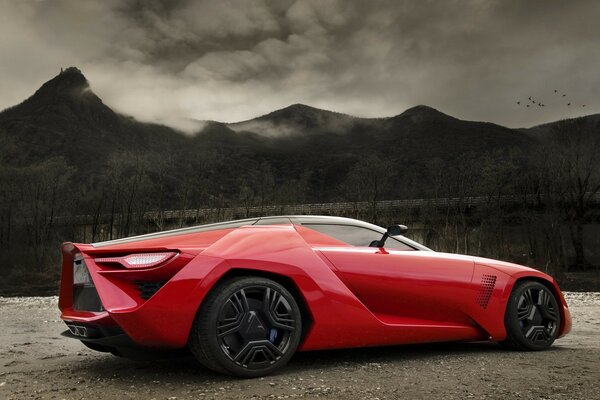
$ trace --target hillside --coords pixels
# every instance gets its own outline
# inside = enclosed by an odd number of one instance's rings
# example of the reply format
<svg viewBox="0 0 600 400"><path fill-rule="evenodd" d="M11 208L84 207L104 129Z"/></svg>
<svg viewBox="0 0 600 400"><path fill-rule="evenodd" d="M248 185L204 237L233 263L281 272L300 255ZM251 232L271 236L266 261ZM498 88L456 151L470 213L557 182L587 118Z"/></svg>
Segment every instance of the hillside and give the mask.
<svg viewBox="0 0 600 400"><path fill-rule="evenodd" d="M577 126L579 132L584 135L598 135L600 132L600 114L593 114L591 115L560 121L556 121L535 126L530 128L523 129L519 130L524 133L540 140L547 140L556 135L561 125L562 125L566 122L573 126Z"/></svg>
<svg viewBox="0 0 600 400"><path fill-rule="evenodd" d="M55 156L62 156L83 172L92 173L101 168L108 155L118 151L146 151L182 147L184 142L181 137L168 128L157 125L140 123L128 117L116 113L107 106L93 93L86 78L77 68L70 67L46 83L29 98L23 102L0 113L0 131L4 132L3 142L8 142L10 146L5 145L2 152L3 160L13 165L25 165Z"/></svg>
<svg viewBox="0 0 600 400"><path fill-rule="evenodd" d="M424 181L408 191L392 184L379 195L386 197L404 197L419 194L427 190L428 169L433 161L455 167L466 160L481 157L490 152L517 151L525 155L552 130L553 123L525 130L511 129L490 123L460 120L427 106L416 106L392 117L382 118L359 118L298 103L253 119L236 123L207 122L202 131L191 137L168 127L140 122L114 111L95 95L89 83L80 70L71 66L41 86L29 99L0 113L0 162L13 166L26 166L56 157L62 157L66 163L76 169L79 182L84 186L106 175L114 165L114 158L144 159L144 171L151 180L161 179L166 198L161 206L178 207L182 203L178 200L180 188L195 180L202 180L202 197L197 194L200 189L191 189L192 201L186 197L185 204L201 205L217 197L229 204L239 202L242 190L263 191L256 186L267 185L269 191L288 185L288 201L295 201L290 197L299 196L298 201L322 201L347 197L339 188L354 167L368 160L382 160L391 165L392 176L398 183L410 174L412 181ZM587 124L597 124L598 115L582 118ZM300 181L302 188L302 195L293 191Z"/></svg>

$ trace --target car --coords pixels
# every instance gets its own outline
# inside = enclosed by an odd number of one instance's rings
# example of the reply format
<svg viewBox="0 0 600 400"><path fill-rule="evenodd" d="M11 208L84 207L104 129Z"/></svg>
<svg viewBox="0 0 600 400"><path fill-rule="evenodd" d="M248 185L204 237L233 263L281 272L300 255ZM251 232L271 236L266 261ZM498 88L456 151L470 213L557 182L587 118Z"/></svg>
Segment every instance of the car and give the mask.
<svg viewBox="0 0 600 400"><path fill-rule="evenodd" d="M517 350L543 350L571 330L571 318L567 304L555 280L546 274L531 268L485 258L435 252L403 235L407 228L401 224L384 228L354 219L325 216L279 216L247 219L192 227L90 244L63 243L62 248L62 274L59 303L61 317L69 329L62 334L82 341L90 349L124 355L137 351L189 349L202 365L214 371L240 377L264 376L283 367L297 351L301 351L455 341L492 341Z"/></svg>

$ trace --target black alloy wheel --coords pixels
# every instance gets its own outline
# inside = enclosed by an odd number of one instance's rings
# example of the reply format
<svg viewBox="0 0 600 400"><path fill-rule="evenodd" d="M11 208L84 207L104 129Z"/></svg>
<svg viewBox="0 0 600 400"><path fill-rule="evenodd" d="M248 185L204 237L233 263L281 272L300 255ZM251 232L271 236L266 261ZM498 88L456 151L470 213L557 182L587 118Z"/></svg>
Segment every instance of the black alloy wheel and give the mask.
<svg viewBox="0 0 600 400"><path fill-rule="evenodd" d="M505 325L507 332L507 339L504 344L512 348L522 350L543 350L549 348L558 335L561 322L561 316L557 300L551 290L541 283L533 281L525 281L516 285L509 299L505 317Z"/></svg>
<svg viewBox="0 0 600 400"><path fill-rule="evenodd" d="M301 335L301 313L294 298L287 289L278 283L268 279L256 277L242 277L226 281L215 286L205 300L196 318L190 340L190 348L202 364L215 371L243 377L255 377L265 375L285 365L294 353L300 341Z"/></svg>

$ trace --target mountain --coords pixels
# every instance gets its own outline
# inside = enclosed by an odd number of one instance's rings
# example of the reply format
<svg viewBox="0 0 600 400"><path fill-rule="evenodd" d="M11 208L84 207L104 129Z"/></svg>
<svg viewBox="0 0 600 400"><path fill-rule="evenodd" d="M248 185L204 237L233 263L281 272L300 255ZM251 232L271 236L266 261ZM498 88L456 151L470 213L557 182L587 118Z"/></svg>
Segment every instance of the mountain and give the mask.
<svg viewBox="0 0 600 400"><path fill-rule="evenodd" d="M237 132L250 133L260 136L278 139L281 145L291 144L287 147L297 148L299 143L327 146L330 151L359 151L373 150L387 152L401 150L404 154L408 148L414 156L447 158L455 154L498 147L515 146L527 146L535 142L534 138L517 131L491 123L459 120L430 107L422 105L413 107L394 117L378 118L360 118L340 113L319 109L301 104L295 104L250 120L225 125L230 129Z"/></svg>
<svg viewBox="0 0 600 400"><path fill-rule="evenodd" d="M294 104L287 107L253 119L236 123L228 124L228 127L238 132L250 132L269 137L279 137L299 135L306 135L323 133L336 134L342 134L358 125L371 125L376 119L358 118L345 114L324 110L301 104Z"/></svg>
<svg viewBox="0 0 600 400"><path fill-rule="evenodd" d="M131 118L116 113L102 102L92 91L88 81L78 68L70 67L40 87L32 96L21 103L0 113L0 133L4 132L3 142L8 142L13 150L9 154L5 151L3 155L6 162L16 165L24 165L55 156L63 156L73 164L88 171L100 168L107 156L116 151L130 150L135 151L158 150L173 146L184 146L184 140L170 128L152 124L140 123Z"/></svg>
<svg viewBox="0 0 600 400"><path fill-rule="evenodd" d="M526 148L534 144L535 140L514 130L493 123L461 120L447 115L428 106L418 105L386 121L386 133L381 144L382 148L389 147L400 147L411 150L415 158L424 159L435 157L446 159L450 159L470 152L474 153L488 151L493 149L513 147Z"/></svg>
<svg viewBox="0 0 600 400"><path fill-rule="evenodd" d="M524 133L540 140L547 140L552 138L559 132L560 128L566 124L573 126L576 126L579 133L585 135L598 135L600 131L600 114L591 114L591 115L547 123L528 128L525 128L518 130Z"/></svg>
<svg viewBox="0 0 600 400"><path fill-rule="evenodd" d="M78 180L91 185L96 177L106 175L111 157L126 157L130 154L142 155L148 159L149 180L168 181L160 190L173 192L167 200L173 202L184 183L195 179L203 181L197 189L207 192L219 191L225 200L235 202L243 188L266 184L277 187L297 181L307 174L310 178L305 200L323 201L339 197L339 185L344 181L350 170L368 155L391 162L398 174L409 172L418 179L428 179L423 174L431 160L437 159L449 166L460 165L466 158L481 157L492 151L519 148L524 155L545 137L538 132L551 130L551 124L525 130L511 129L491 123L461 120L424 105L413 107L393 117L379 118L359 118L298 103L250 120L234 123L206 122L202 131L191 137L169 127L141 122L113 111L92 90L88 81L79 69L72 67L66 69L40 87L29 99L0 113L0 165L25 166L54 157L61 157L78 171ZM392 189L384 196L395 197L408 195L405 189ZM256 183L267 173L272 175L268 182ZM599 116L589 116L585 121L597 121Z"/></svg>

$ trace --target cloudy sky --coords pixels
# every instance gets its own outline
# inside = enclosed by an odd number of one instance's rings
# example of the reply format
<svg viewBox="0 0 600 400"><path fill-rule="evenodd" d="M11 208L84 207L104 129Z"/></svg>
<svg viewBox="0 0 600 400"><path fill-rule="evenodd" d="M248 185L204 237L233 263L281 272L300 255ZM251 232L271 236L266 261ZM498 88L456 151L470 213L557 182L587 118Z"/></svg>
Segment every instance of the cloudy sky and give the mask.
<svg viewBox="0 0 600 400"><path fill-rule="evenodd" d="M0 0L0 109L16 104L33 93L42 83L57 74L61 67L76 66L83 71L97 94L112 108L146 121L156 121L180 126L185 119L236 121L248 119L297 102L364 117L391 116L419 103L429 105L459 118L494 122L513 127L528 126L557 119L600 112L600 1L510 0L437 1L263 0L231 1L154 0L146 1L110 0L94 1L72 0ZM525 107L529 96L546 105Z"/></svg>

